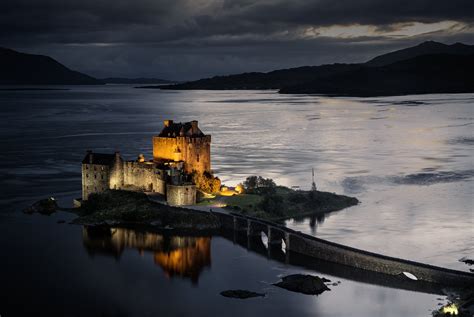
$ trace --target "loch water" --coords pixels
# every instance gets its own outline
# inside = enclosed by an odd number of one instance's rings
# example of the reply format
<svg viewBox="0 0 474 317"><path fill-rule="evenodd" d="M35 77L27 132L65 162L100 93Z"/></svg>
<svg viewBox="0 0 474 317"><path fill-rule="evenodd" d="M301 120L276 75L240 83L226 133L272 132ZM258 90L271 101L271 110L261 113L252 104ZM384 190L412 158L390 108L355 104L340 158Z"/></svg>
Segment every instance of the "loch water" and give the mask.
<svg viewBox="0 0 474 317"><path fill-rule="evenodd" d="M431 316L431 311L446 303L446 296L384 286L315 268L311 269L279 261L249 250L221 236L174 236L142 230L110 228L105 232L93 232L80 226L67 224L74 216L63 212L48 216L22 214L22 209L40 198L54 196L64 205L71 205L72 198L80 196L80 163L87 149L109 153L119 149L125 158L134 160L140 152L151 157L151 137L160 131L164 118L179 121L199 120L201 130L212 135L212 168L225 184L234 185L251 175L270 177L280 184L310 189L312 167L318 189L355 196L361 201L360 205L320 217L289 220L286 226L329 240L370 251L464 271L470 268L457 260L474 255L474 94L405 96L372 98L333 98L318 96L280 95L273 91L167 91L138 89L125 85L59 87L68 90L20 91L0 90L1 133L0 200L1 291L0 316L41 315L76 316L260 316L264 314L291 316ZM272 286L282 276L293 273L316 274L340 283L318 296L297 294ZM230 289L246 289L266 293L266 297L244 300L224 298L218 293Z"/></svg>

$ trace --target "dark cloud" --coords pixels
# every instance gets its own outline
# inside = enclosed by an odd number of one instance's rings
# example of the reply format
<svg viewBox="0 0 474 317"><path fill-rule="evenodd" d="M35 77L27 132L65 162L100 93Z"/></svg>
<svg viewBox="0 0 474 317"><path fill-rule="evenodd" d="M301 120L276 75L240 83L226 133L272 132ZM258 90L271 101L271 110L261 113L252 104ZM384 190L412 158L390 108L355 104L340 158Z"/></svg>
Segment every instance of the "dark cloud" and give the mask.
<svg viewBox="0 0 474 317"><path fill-rule="evenodd" d="M388 1L372 0L319 0L315 1L301 0L284 1L280 0L241 1L218 0L3 0L0 12L0 44L39 53L49 54L72 67L99 76L115 75L132 76L150 75L179 79L243 71L261 71L275 68L331 62L343 62L362 61L384 51L409 45L428 39L450 42L461 41L473 42L474 0L435 1L431 0L392 0ZM416 29L419 23L438 23L451 20L445 27L412 34L406 32L406 28ZM353 28L356 32L349 36L327 33L324 29L334 26ZM370 31L356 31L359 25L371 27Z"/></svg>

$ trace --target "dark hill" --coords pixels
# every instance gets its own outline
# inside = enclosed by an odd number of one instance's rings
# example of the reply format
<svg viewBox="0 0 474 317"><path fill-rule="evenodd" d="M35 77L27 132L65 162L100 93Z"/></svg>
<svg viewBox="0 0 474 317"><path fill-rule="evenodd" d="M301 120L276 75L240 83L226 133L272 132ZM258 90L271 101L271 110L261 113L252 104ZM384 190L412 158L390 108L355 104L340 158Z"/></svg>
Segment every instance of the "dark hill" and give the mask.
<svg viewBox="0 0 474 317"><path fill-rule="evenodd" d="M10 49L0 48L0 84L7 85L93 85L102 84L102 82L90 76L69 69L55 60L47 56L22 53Z"/></svg>
<svg viewBox="0 0 474 317"><path fill-rule="evenodd" d="M302 67L278 70L266 73L256 72L224 76L218 76L180 84L157 87L163 89L185 89L223 90L268 89L279 89L286 86L307 82L330 75L357 69L361 66L358 64L330 64L332 65L312 66L306 66Z"/></svg>
<svg viewBox="0 0 474 317"><path fill-rule="evenodd" d="M459 63L470 63L465 57L474 54L474 45L467 45L459 43L450 45L429 41L413 47L382 55L362 64L336 64L316 66L308 66L278 70L266 73L249 73L221 76L178 84L146 88L175 89L200 89L209 90L278 89L283 93L307 93L356 95L395 94L413 93L458 92L474 92L474 87L469 88L461 81L465 79L467 84L471 78L465 73L460 73L458 79L454 76L462 65L455 62L456 56L460 57ZM360 80L364 83L370 83L373 85L364 88L358 87L361 83L351 83L350 80ZM414 77L423 78L423 82L414 82ZM428 78L433 74L438 74L442 78ZM335 78L340 81L338 85L332 82ZM417 87L406 87L409 82ZM419 67L411 63L421 62ZM406 60L405 64L395 64ZM371 94L370 89L378 89ZM439 65L435 63L448 63L445 65ZM436 58L437 54L445 57ZM390 83L390 87L382 87ZM447 82L448 76L452 82Z"/></svg>
<svg viewBox="0 0 474 317"><path fill-rule="evenodd" d="M364 64L371 66L383 66L391 64L400 61L405 60L419 56L424 55L440 54L463 55L467 55L474 54L474 45L467 45L460 43L456 43L451 45L447 45L442 43L432 41L428 41L420 44L416 46L392 52L382 55L378 56L367 62Z"/></svg>
<svg viewBox="0 0 474 317"><path fill-rule="evenodd" d="M106 78L100 79L102 82L110 84L170 84L175 83L175 82L167 80L155 78L132 78L112 77L108 77L110 78Z"/></svg>
<svg viewBox="0 0 474 317"><path fill-rule="evenodd" d="M280 90L281 93L294 93L357 96L377 96L434 93L463 93L474 92L474 55L461 55L434 54L432 55L424 55L391 64L386 66L376 67L365 66L356 70L326 77L321 79L298 85L286 87Z"/></svg>

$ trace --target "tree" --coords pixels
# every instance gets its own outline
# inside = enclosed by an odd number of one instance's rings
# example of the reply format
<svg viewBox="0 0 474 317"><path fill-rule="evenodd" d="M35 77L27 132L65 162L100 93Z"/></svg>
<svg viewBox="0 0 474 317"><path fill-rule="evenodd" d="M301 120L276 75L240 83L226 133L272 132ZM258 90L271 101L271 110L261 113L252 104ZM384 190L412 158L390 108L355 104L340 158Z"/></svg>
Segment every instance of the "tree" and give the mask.
<svg viewBox="0 0 474 317"><path fill-rule="evenodd" d="M276 184L272 179L268 178L264 178L260 176L249 176L244 182L244 187L246 192L249 193L261 194L270 192L274 192L276 187Z"/></svg>
<svg viewBox="0 0 474 317"><path fill-rule="evenodd" d="M256 176L251 176L247 177L243 184L245 189L247 192L251 192L257 188L257 183L258 177Z"/></svg>
<svg viewBox="0 0 474 317"><path fill-rule="evenodd" d="M221 186L221 182L219 178L218 177L214 177L211 173L207 172L202 173L194 172L193 171L192 176L193 181L198 189L204 192L213 194L219 192Z"/></svg>

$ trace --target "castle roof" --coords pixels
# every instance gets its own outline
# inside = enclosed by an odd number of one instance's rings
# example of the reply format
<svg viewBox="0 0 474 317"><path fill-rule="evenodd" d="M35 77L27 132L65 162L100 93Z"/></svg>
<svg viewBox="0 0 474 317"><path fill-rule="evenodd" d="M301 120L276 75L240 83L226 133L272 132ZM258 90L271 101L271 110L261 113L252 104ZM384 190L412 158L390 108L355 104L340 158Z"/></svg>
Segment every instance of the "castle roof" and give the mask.
<svg viewBox="0 0 474 317"><path fill-rule="evenodd" d="M82 162L82 164L86 164L105 165L111 165L113 162L115 158L115 154L109 154L93 153L89 151L84 158Z"/></svg>
<svg viewBox="0 0 474 317"><path fill-rule="evenodd" d="M206 135L198 128L198 122L196 121L187 122L183 123L179 122L180 123L175 123L171 120L167 120L167 123L165 120L165 125L161 132L160 131L159 137L175 137L180 136L197 137L201 137Z"/></svg>

